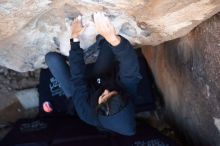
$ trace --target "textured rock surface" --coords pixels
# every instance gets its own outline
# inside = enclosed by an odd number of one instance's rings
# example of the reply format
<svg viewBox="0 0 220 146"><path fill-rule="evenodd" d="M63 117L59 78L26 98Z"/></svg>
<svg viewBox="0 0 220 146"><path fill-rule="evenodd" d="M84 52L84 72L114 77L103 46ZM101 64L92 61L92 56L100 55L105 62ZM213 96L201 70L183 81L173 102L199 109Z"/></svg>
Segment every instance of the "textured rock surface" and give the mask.
<svg viewBox="0 0 220 146"><path fill-rule="evenodd" d="M171 122L178 127L180 132L185 134L185 136L192 140L195 145L214 146L220 145L220 97L220 31L220 12L213 17L200 25L186 36L179 39L173 40L155 47L145 47L143 51L155 77L157 83L164 97L165 107L167 116Z"/></svg>
<svg viewBox="0 0 220 146"><path fill-rule="evenodd" d="M2 67L0 67L0 118L0 141L10 129L12 125L11 124L21 118L28 118L36 116L38 112L38 108L35 107L38 105L38 98L36 98L36 90L26 89L29 88L35 88L38 83L39 73L39 69L34 72L19 73L9 69Z"/></svg>
<svg viewBox="0 0 220 146"><path fill-rule="evenodd" d="M34 108L34 106L30 107L31 106L30 104L32 103L28 103L28 109L27 109L21 104L25 104L20 102L13 92L10 93L5 91L0 90L0 116L0 140L7 134L12 127L13 125L11 124L15 122L19 119L24 118L32 118L36 116L38 112L38 108ZM20 98L21 98L23 99L24 98L20 96Z"/></svg>
<svg viewBox="0 0 220 146"><path fill-rule="evenodd" d="M0 67L0 118L0 140L4 137L11 128L12 127L12 123L16 121L21 118L30 118L36 116L38 112L38 108L35 107L38 106L38 98L36 89L27 89L30 88L35 88L38 83L39 73L39 69L34 72L19 73L9 69L2 67Z"/></svg>
<svg viewBox="0 0 220 146"><path fill-rule="evenodd" d="M38 108L39 106L39 95L37 89L38 88L33 88L31 89L27 89L16 92L16 94L15 94L17 98L23 107L23 108L27 110L29 109Z"/></svg>
<svg viewBox="0 0 220 146"><path fill-rule="evenodd" d="M0 67L0 90L7 92L11 92L15 90L19 90L24 89L36 87L39 81L38 82L40 71L41 70L36 70L33 72L28 72L22 73L16 72L12 70L8 69L4 67Z"/></svg>
<svg viewBox="0 0 220 146"><path fill-rule="evenodd" d="M72 18L80 14L83 15L83 25L90 24L89 26L81 38L81 46L85 49L94 42L96 33L92 24L91 25L92 20L91 13L98 11L104 11L109 17L119 33L129 39L133 44L150 45L156 45L165 41L177 38L186 34L198 24L220 11L220 0L179 0L178 2L171 0L147 0L116 0L118 1L110 0L52 0L54 1L46 0L42 1L38 0L1 0L0 5L0 65L22 72L35 69L43 66L44 56L48 51L54 51L62 45L64 44L68 44L68 35L66 26Z"/></svg>

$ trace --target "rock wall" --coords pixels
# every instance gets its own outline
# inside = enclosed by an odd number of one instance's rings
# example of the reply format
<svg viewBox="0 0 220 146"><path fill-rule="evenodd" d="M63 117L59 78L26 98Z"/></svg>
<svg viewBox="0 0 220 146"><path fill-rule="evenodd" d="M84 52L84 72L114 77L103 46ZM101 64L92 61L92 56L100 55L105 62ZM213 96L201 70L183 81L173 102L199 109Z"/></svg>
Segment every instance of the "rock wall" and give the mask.
<svg viewBox="0 0 220 146"><path fill-rule="evenodd" d="M197 145L220 145L220 103L219 99L220 93L220 38L220 0L178 0L178 2L173 0L102 0L0 0L0 65L20 72L24 72L37 69L44 66L44 57L47 52L52 51L61 51L56 48L69 48L69 35L68 31L71 20L78 15L82 15L82 21L83 25L89 25L81 38L81 47L88 53L87 48L95 41L95 37L97 33L94 28L92 17L92 13L98 11L104 11L116 28L117 32L128 39L135 45L160 45L155 47L146 46L143 51L151 67L157 83L164 96L166 113L169 120L178 127L190 139ZM203 22L215 14L217 15L200 25ZM199 26L190 33L198 24ZM160 44L166 41L170 41L161 45ZM96 60L93 55L91 60Z"/></svg>
<svg viewBox="0 0 220 146"><path fill-rule="evenodd" d="M83 15L82 23L89 26L83 34L81 38L81 47L86 50L95 40L96 32L92 23L92 13L98 11L104 11L116 28L117 32L130 40L133 44L140 45L157 45L165 41L171 40L182 36L186 34L196 26L208 18L220 11L220 0L178 0L178 2L171 0L119 0L116 1L112 0L45 0L1 0L0 5L0 65L18 71L23 72L33 70L44 66L44 55L50 51L60 51L55 48L69 48L69 38L68 27L71 20L78 15ZM95 56L92 56L91 62L95 60Z"/></svg>
<svg viewBox="0 0 220 146"><path fill-rule="evenodd" d="M155 77L157 84L161 91L164 97L165 107L165 111L169 121L173 124L176 125L180 132L186 134L184 135L196 145L213 146L220 146L220 70L220 13L216 14L216 15L200 25L184 37L164 43L155 47L146 46L143 51Z"/></svg>

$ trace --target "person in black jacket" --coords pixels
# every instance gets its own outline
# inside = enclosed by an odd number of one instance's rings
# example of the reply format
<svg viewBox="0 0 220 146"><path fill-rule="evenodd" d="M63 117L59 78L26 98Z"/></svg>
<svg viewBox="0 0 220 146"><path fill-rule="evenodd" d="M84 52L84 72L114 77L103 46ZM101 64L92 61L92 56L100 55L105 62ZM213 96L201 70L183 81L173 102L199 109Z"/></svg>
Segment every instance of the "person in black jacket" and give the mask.
<svg viewBox="0 0 220 146"><path fill-rule="evenodd" d="M125 135L134 135L136 131L136 127L133 100L137 94L137 89L140 79L142 78L139 72L139 66L137 56L131 44L124 37L117 35L113 26L108 19L103 13L96 13L94 16L94 22L98 33L100 34L96 43L99 47L100 51L97 61L93 64L85 65L83 51L80 47L79 42L79 38L80 34L84 29L79 18L74 19L72 26L72 37L70 40L71 48L68 59L69 65L66 62L66 58L60 54L53 52L48 53L45 59L48 66L53 75L60 83L61 87L68 98L70 98L80 119L89 124L99 128Z"/></svg>

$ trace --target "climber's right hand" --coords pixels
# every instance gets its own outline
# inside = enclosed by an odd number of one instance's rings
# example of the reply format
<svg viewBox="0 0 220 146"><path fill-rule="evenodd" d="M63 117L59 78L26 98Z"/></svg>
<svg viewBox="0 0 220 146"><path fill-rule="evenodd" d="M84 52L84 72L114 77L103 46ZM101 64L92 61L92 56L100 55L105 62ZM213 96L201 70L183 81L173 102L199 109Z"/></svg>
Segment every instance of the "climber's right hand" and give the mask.
<svg viewBox="0 0 220 146"><path fill-rule="evenodd" d="M94 21L96 28L97 32L105 38L112 46L116 46L120 43L121 39L116 33L114 26L112 25L110 21L104 14L105 13L98 12L93 15L94 19Z"/></svg>
<svg viewBox="0 0 220 146"><path fill-rule="evenodd" d="M82 26L81 20L81 16L79 16L73 20L71 28L72 29L71 36L73 38L79 38L80 34L85 30L85 27Z"/></svg>

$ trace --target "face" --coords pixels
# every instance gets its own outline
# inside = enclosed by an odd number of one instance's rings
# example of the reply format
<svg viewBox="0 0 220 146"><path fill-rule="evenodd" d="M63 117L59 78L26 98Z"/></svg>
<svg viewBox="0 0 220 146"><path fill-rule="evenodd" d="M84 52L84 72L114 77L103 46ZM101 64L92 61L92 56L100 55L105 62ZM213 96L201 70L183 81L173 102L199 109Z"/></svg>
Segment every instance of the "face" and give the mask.
<svg viewBox="0 0 220 146"><path fill-rule="evenodd" d="M110 91L106 89L105 89L103 93L99 96L98 103L99 104L106 102L107 100L113 96L117 95L119 93L115 91Z"/></svg>

